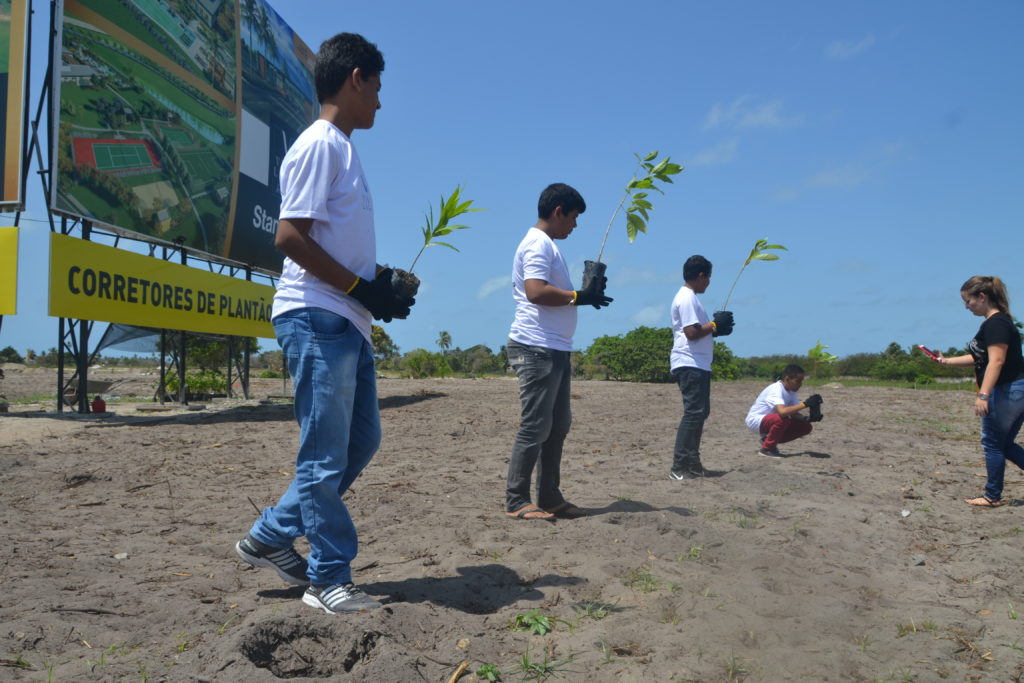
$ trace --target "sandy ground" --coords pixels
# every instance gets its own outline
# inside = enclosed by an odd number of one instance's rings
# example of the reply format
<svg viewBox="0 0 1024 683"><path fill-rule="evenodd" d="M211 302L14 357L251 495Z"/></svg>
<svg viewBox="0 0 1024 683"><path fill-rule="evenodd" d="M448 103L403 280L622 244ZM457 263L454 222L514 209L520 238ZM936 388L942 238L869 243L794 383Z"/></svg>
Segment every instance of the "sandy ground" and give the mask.
<svg viewBox="0 0 1024 683"><path fill-rule="evenodd" d="M1024 478L1019 470L1008 471L1006 496L1014 504L997 510L971 509L960 499L982 492L984 472L969 393L830 386L823 388L825 421L778 460L761 457L741 420L761 385L749 382L717 383L704 440L704 463L722 475L680 483L667 478L680 401L675 386L580 381L573 386L574 423L563 465L564 493L593 514L579 521L512 521L502 511L505 466L519 415L516 388L512 380L380 380L384 444L346 499L362 536L355 580L387 605L371 613L334 617L301 605L301 589L289 588L270 571L247 569L232 551L260 507L274 503L290 479L297 430L288 405L224 400L202 410L147 414L119 402L108 417L56 417L50 404L17 404L0 418L0 496L5 551L0 564L0 679L15 681L271 681L276 680L449 681L462 662L470 663L462 682L487 662L509 681L532 677L576 681L1021 681L1024 670L1024 590L1020 588ZM11 400L52 392L53 372L9 369L0 389ZM154 378L124 375L111 392L148 398ZM535 608L552 630L541 635L512 627ZM256 383L257 396L281 393L280 380Z"/></svg>

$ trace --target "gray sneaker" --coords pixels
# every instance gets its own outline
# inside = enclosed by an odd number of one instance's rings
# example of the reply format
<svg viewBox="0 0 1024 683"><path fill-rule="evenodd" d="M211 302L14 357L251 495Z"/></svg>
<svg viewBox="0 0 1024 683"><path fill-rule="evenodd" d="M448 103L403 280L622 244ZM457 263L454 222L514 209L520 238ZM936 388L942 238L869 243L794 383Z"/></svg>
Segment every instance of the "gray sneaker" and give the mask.
<svg viewBox="0 0 1024 683"><path fill-rule="evenodd" d="M247 534L244 538L237 542L235 548L237 554L244 561L254 567L272 567L283 580L294 585L303 586L308 586L310 582L307 576L307 561L291 546L281 549L268 546L258 541Z"/></svg>
<svg viewBox="0 0 1024 683"><path fill-rule="evenodd" d="M310 606L319 608L330 614L365 611L382 607L381 603L369 596L350 582L325 586L317 586L311 585L305 592L302 599L303 603Z"/></svg>

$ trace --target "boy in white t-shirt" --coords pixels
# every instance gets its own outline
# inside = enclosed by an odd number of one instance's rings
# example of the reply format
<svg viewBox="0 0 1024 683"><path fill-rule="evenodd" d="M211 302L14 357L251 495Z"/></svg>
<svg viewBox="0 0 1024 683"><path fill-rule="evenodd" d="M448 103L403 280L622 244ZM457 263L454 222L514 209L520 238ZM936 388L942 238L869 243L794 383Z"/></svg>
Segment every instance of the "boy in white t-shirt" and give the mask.
<svg viewBox="0 0 1024 683"><path fill-rule="evenodd" d="M726 311L716 311L713 320L709 318L696 295L704 293L711 283L712 263L702 255L693 255L683 265L684 285L680 288L673 299L670 312L673 345L670 356L670 368L680 390L684 406L684 412L677 430L670 478L680 481L702 477L706 474L700 455L700 446L704 423L710 413L710 389L714 344L713 337L730 335L734 327L733 313Z"/></svg>
<svg viewBox="0 0 1024 683"><path fill-rule="evenodd" d="M578 306L591 305L600 310L613 300L605 295L606 277L595 277L584 290L573 290L566 263L554 241L568 238L576 226L577 217L587 209L583 197L573 188L561 182L549 186L542 192L538 204L538 220L519 244L513 260L513 292L516 309L506 348L510 364L517 374L522 409L520 425L509 462L506 496L506 513L517 520L575 518L587 515L584 510L566 501L560 490L560 466L563 443L571 424L570 399L571 353ZM537 503L533 504L530 493L532 473L537 466Z"/></svg>
<svg viewBox="0 0 1024 683"><path fill-rule="evenodd" d="M820 395L815 394L802 401L796 396L806 375L799 365L791 364L784 368L781 379L766 387L759 395L748 412L745 422L750 430L761 437L761 444L758 454L770 457L783 457L778 450L778 444L789 442L807 435L813 430L810 422L821 420L820 406L822 402ZM810 408L808 416L799 412L805 408Z"/></svg>
<svg viewBox="0 0 1024 683"><path fill-rule="evenodd" d="M293 481L276 505L265 509L235 550L249 565L272 568L285 582L308 586L302 602L334 614L378 608L381 604L353 585L350 566L357 553L356 529L341 497L377 451L381 436L371 333L371 317L388 322L407 317L415 300L398 295L391 287L391 270L377 265L372 197L356 151L350 139L354 129L371 129L380 105L379 96L384 60L377 47L357 34L341 33L323 43L316 57L315 80L321 107L320 118L301 134L283 159L280 177L282 202L274 246L286 256L274 300L272 319L294 386L295 413L301 429ZM293 540L305 535L310 547L308 561L294 550Z"/></svg>

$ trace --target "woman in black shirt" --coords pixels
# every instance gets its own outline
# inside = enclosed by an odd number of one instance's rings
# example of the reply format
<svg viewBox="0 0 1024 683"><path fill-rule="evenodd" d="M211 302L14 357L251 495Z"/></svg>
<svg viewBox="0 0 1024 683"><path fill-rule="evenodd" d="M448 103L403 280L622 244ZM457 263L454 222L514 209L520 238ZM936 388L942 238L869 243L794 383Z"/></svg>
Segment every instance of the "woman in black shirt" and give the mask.
<svg viewBox="0 0 1024 683"><path fill-rule="evenodd" d="M937 357L939 363L957 366L974 366L979 391L975 400L975 413L981 418L982 442L988 476L984 494L978 498L964 499L969 504L982 507L998 507L1002 505L1002 494L1006 460L1024 470L1024 447L1014 442L1024 420L1024 362L1021 349L1021 336L1010 314L1006 287L998 277L976 276L966 281L960 290L966 309L985 320L968 346L969 354L950 358Z"/></svg>

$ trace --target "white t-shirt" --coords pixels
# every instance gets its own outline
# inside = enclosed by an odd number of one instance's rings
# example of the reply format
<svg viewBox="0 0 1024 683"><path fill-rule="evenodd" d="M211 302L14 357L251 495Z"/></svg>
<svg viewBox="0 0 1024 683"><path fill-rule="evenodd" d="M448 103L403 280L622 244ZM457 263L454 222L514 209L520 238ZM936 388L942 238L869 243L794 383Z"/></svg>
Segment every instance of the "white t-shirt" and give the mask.
<svg viewBox="0 0 1024 683"><path fill-rule="evenodd" d="M577 323L577 311L575 306L568 305L558 306L536 305L527 299L525 291L525 280L530 279L542 280L557 288L573 290L567 266L554 241L545 233L532 226L517 248L513 262L513 292L516 309L509 336L513 340L522 344L566 351L572 351L572 339Z"/></svg>
<svg viewBox="0 0 1024 683"><path fill-rule="evenodd" d="M694 367L710 372L713 357L714 345L713 338L710 334L693 341L686 338L683 328L696 324L706 325L710 320L693 290L684 285L676 294L671 304L671 326L673 334L673 346L670 358L670 370L682 367Z"/></svg>
<svg viewBox="0 0 1024 683"><path fill-rule="evenodd" d="M751 407L746 417L745 422L748 428L755 433L760 433L760 423L764 416L775 412L775 408L779 405L790 406L795 405L800 402L796 392L788 391L784 386L781 379L765 388L759 395Z"/></svg>
<svg viewBox="0 0 1024 683"><path fill-rule="evenodd" d="M304 131L287 152L282 163L280 178L282 200L280 219L311 218L313 223L310 235L333 259L363 279L373 280L376 269L376 248L372 198L356 151L348 137L331 123L319 118ZM309 273L289 258L285 258L282 272L274 298L272 317L298 308L319 307L340 315L351 321L367 340L371 341L371 313L358 301Z"/></svg>

